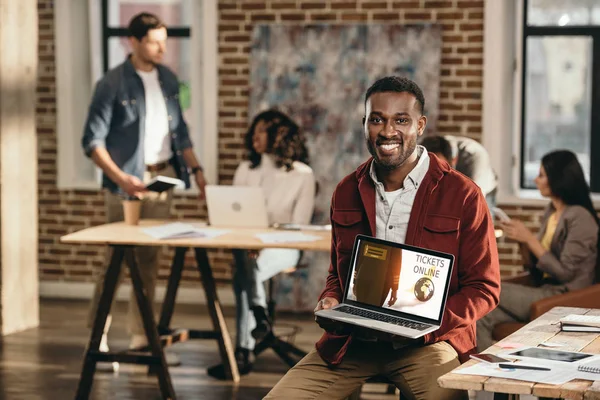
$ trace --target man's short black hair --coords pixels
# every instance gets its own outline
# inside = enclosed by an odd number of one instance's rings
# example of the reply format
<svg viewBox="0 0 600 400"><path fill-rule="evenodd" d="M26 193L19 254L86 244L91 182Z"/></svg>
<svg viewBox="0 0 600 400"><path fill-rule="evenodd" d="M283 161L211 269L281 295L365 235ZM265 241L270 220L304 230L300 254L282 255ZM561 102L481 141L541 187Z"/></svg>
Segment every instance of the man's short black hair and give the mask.
<svg viewBox="0 0 600 400"><path fill-rule="evenodd" d="M419 86L413 81L405 77L393 76L389 76L378 79L367 91L365 97L365 104L370 97L375 93L388 92L407 92L415 96L420 108L419 112L424 113L425 99L423 93Z"/></svg>
<svg viewBox="0 0 600 400"><path fill-rule="evenodd" d="M145 12L143 12L134 16L130 21L128 28L128 33L130 37L134 37L141 41L147 34L149 30L162 28L166 28L166 26L160 18L153 14Z"/></svg>
<svg viewBox="0 0 600 400"><path fill-rule="evenodd" d="M452 148L450 142L442 136L427 136L422 139L420 144L426 148L428 152L440 154L444 156L448 162L451 162L453 155Z"/></svg>

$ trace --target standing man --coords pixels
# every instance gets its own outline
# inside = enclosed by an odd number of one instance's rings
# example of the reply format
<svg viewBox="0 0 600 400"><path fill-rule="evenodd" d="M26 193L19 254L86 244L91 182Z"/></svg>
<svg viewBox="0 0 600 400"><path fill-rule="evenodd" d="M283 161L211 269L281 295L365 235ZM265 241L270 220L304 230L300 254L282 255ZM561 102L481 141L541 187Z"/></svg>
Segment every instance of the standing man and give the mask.
<svg viewBox="0 0 600 400"><path fill-rule="evenodd" d="M471 138L458 136L444 135L446 136L429 136L425 137L421 140L421 144L430 152L447 162L455 169L473 180L481 189L484 194L487 204L491 211L496 205L496 199L498 182L497 181L497 176L492 167L489 154L483 145Z"/></svg>
<svg viewBox="0 0 600 400"><path fill-rule="evenodd" d="M342 301L356 234L364 234L391 241L423 247L453 254L457 258L452 274L446 307L440 329L415 340L395 336L354 326L346 326L324 319L317 320L326 331L313 350L283 377L266 398L270 399L311 398L343 399L353 392L371 376L385 375L409 398L442 400L467 398L466 392L439 388L437 378L458 366L476 351L475 322L497 306L500 290L499 263L492 221L481 191L475 184L417 144L417 138L423 134L427 120L423 113L425 98L417 84L405 78L385 77L375 82L366 92L365 100L364 135L372 157L338 184L331 201L332 239L331 264L325 286L315 310L331 308Z"/></svg>
<svg viewBox="0 0 600 400"><path fill-rule="evenodd" d="M131 19L128 29L132 52L123 63L111 70L97 83L89 110L82 141L84 151L103 172L102 185L105 190L105 211L108 222L123 221L123 208L121 202L124 196L138 197L142 200L141 217L163 219L170 218L172 190L158 194L145 191L145 183L158 175L177 177L185 182L186 188L190 188L190 174L202 194L206 184L202 169L194 154L186 125L179 102L179 83L174 73L161 63L166 49L167 30L165 25L157 16L147 13L140 13ZM158 267L158 248L140 247L134 251L149 299L153 303ZM128 326L131 336L130 347L134 348L146 345L147 341L133 291L129 306ZM98 276L88 322L90 327L96 312L104 278L103 273ZM110 317L106 325L100 350L108 351L106 335L110 325Z"/></svg>

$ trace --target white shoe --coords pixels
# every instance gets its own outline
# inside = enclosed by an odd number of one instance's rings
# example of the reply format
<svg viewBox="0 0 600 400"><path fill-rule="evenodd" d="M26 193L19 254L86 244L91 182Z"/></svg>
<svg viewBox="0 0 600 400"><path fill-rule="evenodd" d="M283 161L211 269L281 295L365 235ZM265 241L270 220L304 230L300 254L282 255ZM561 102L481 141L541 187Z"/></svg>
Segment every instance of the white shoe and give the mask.
<svg viewBox="0 0 600 400"><path fill-rule="evenodd" d="M135 334L131 336L129 347L130 349L144 347L148 345L147 339L145 335ZM168 366L177 366L181 365L181 361L177 354L172 352L164 351L165 359Z"/></svg>
<svg viewBox="0 0 600 400"><path fill-rule="evenodd" d="M98 362L96 365L96 370L99 372L108 372L119 373L119 362ZM109 350L107 339L107 335L103 334L100 344L99 349L100 352L108 352Z"/></svg>

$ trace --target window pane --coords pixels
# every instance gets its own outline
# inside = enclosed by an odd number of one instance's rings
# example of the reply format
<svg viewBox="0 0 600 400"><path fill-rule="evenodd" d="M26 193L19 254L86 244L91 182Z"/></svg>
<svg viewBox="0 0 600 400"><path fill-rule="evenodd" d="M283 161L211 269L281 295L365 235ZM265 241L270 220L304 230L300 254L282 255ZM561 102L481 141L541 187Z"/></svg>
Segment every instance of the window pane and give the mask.
<svg viewBox="0 0 600 400"><path fill-rule="evenodd" d="M524 173L523 187L535 188L533 181L538 172L541 158L547 152L558 149L569 149L577 154L589 183L591 135L591 98L592 38L583 36L554 36L550 37L527 37L527 57L525 91Z"/></svg>
<svg viewBox="0 0 600 400"><path fill-rule="evenodd" d="M191 14L192 0L149 0L145 1L141 0L109 0L108 11L108 25L111 27L127 27L131 18L135 15L141 12L148 12L156 15L164 21L167 27L186 26L191 25Z"/></svg>
<svg viewBox="0 0 600 400"><path fill-rule="evenodd" d="M191 109L190 105L191 89L190 83L191 71L191 44L189 38L177 38L167 38L167 48L164 60L164 64L174 71L178 78L180 83L180 100L186 121L189 125L191 121ZM108 42L109 50L108 64L110 69L122 63L130 52L128 38L120 37L111 37Z"/></svg>
<svg viewBox="0 0 600 400"><path fill-rule="evenodd" d="M562 26L585 25L600 25L600 0L528 0L528 25L545 26Z"/></svg>

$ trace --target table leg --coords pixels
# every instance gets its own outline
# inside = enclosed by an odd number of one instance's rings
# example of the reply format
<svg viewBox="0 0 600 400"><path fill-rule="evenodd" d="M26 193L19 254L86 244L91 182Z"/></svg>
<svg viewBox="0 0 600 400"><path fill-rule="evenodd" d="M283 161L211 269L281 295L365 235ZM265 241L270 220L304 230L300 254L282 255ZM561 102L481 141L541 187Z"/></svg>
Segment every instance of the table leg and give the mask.
<svg viewBox="0 0 600 400"><path fill-rule="evenodd" d="M90 340L86 348L84 361L76 395L76 400L83 400L88 399L93 381L97 361L93 354L98 352L103 332L108 315L110 311L121 269L121 265L124 257L124 249L121 247L113 247L111 259L104 278L103 289L101 294L93 324Z"/></svg>
<svg viewBox="0 0 600 400"><path fill-rule="evenodd" d="M207 305L213 324L214 328L218 333L217 339L221 358L225 368L226 377L236 382L239 382L239 373L235 359L234 350L221 307L216 291L216 287L206 250L201 248L195 248L195 255L202 282L206 295L207 301Z"/></svg>
<svg viewBox="0 0 600 400"><path fill-rule="evenodd" d="M174 309L176 296L184 265L185 255L188 248L180 247L175 248L175 255L173 259L170 276L169 277L167 289L161 311L160 320L159 319L158 329L161 334L170 332L169 331L170 324Z"/></svg>
<svg viewBox="0 0 600 400"><path fill-rule="evenodd" d="M160 389L164 399L174 400L176 398L168 369L155 322L152 306L147 297L147 291L142 280L135 257L133 247L128 247L125 251L125 259L129 267L132 283L141 317L143 322L144 328L151 352L153 356L159 357L160 361L157 371Z"/></svg>

